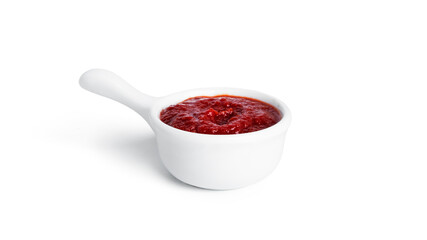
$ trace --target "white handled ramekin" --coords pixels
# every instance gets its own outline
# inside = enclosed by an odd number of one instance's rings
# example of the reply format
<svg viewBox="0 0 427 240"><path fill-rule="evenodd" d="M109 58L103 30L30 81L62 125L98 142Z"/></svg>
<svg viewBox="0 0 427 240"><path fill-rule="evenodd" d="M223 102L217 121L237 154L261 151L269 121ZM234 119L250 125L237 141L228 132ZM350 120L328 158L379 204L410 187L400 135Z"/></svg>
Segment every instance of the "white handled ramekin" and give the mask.
<svg viewBox="0 0 427 240"><path fill-rule="evenodd" d="M261 180L272 172L281 158L286 133L291 120L291 115L287 106L278 99L256 91L231 88L210 88L189 90L158 98L149 96L140 92L131 86L118 76L111 72L99 69L94 69L86 72L80 77L80 85L85 89L92 92L115 100L131 108L143 117L152 128L156 136L159 154L164 165L173 176L188 184L202 188L220 190L234 189L246 186ZM224 95L224 94L254 98L268 103L279 109L283 117L278 123L268 128L254 132L248 133L228 135L212 135L189 132L174 128L162 122L159 117L161 110L169 106L180 102L190 97Z"/></svg>

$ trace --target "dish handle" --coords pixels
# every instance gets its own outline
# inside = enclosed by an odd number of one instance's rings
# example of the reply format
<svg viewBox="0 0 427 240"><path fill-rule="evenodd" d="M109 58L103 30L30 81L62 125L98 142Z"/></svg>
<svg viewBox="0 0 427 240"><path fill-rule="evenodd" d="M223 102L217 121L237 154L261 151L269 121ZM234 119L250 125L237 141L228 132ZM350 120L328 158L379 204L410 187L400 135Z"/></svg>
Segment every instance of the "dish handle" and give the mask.
<svg viewBox="0 0 427 240"><path fill-rule="evenodd" d="M127 83L127 82L117 75L109 71L101 69L93 69L84 73L80 78L79 83L81 87L89 91L94 93L114 100L127 106L135 111L139 114L150 124L149 117L149 111L156 98L142 93Z"/></svg>

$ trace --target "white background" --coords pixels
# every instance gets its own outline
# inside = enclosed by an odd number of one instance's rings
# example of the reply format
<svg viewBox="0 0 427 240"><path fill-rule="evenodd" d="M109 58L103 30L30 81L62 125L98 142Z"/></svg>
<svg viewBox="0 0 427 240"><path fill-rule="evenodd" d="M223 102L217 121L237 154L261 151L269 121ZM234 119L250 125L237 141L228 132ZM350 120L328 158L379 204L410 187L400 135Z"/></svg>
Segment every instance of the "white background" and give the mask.
<svg viewBox="0 0 427 240"><path fill-rule="evenodd" d="M425 1L400 0L316 1L186 1L6 1L0 1L0 239L313 239L427 239L427 85L427 6ZM83 90L78 85L79 74L94 67L112 70L145 93L160 96L191 88L220 86L256 89L280 98L289 105L293 114L282 161L273 174L255 185L232 191L207 191L185 185L171 177L160 163L152 131L138 115L121 105Z"/></svg>

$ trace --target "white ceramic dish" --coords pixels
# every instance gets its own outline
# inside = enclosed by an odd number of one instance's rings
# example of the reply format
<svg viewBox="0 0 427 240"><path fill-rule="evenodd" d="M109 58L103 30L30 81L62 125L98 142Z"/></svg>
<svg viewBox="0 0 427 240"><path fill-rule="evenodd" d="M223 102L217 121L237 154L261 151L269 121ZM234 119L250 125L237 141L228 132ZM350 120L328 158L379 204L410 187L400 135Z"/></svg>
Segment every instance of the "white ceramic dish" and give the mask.
<svg viewBox="0 0 427 240"><path fill-rule="evenodd" d="M246 186L256 182L270 174L277 165L281 157L286 133L291 120L291 115L287 106L278 99L256 91L231 88L215 88L197 89L180 92L159 98L149 96L140 92L131 86L118 76L111 72L99 69L94 69L86 72L80 77L80 85L85 89L94 93L116 100L134 110L146 120L155 133L159 154L164 165L170 173L178 179L188 184L202 188L220 190L234 189ZM224 95L222 94L241 96L253 98L269 103L281 111L283 117L278 123L268 128L258 131L249 133L228 135L211 135L188 132L174 128L162 122L159 117L161 110L171 105L182 101L190 97Z"/></svg>

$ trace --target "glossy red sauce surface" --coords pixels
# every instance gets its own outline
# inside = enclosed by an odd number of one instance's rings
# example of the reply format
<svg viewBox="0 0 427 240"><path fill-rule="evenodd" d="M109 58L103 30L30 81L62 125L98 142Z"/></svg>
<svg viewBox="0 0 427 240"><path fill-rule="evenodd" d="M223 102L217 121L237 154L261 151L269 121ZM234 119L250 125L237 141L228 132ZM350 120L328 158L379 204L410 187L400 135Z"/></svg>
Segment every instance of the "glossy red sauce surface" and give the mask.
<svg viewBox="0 0 427 240"><path fill-rule="evenodd" d="M279 111L274 107L259 100L243 97L224 95L208 97L203 96L191 98L177 104L169 106L160 113L160 117L161 121L173 127L186 131L207 134L235 134L252 132L267 128L279 122L282 117Z"/></svg>

